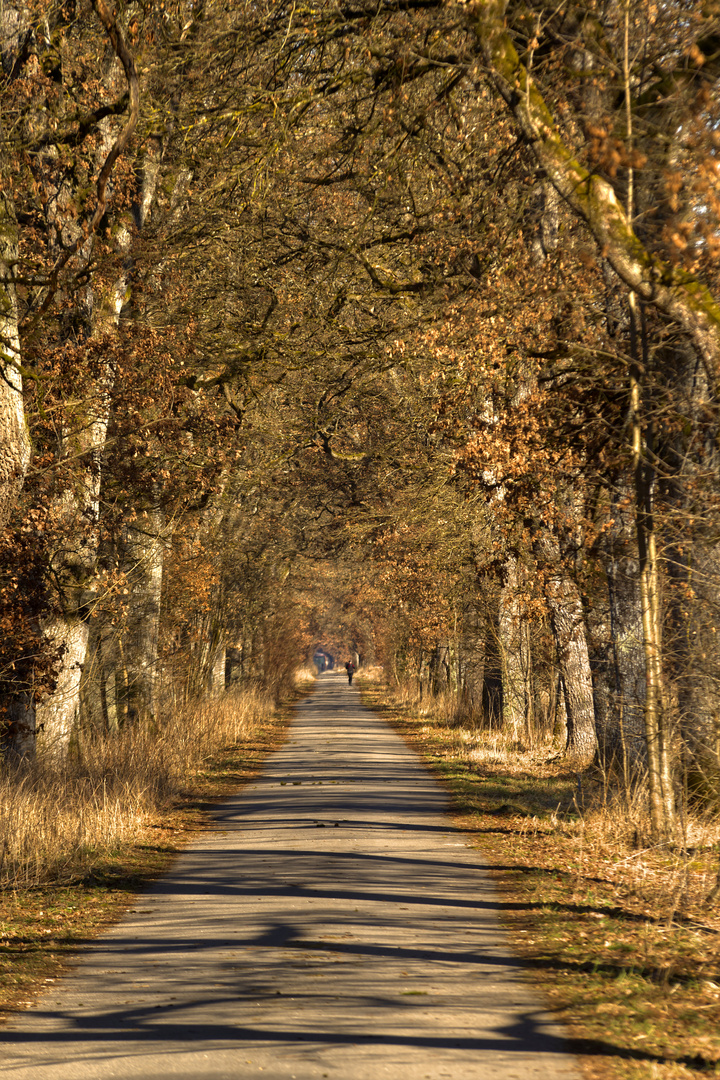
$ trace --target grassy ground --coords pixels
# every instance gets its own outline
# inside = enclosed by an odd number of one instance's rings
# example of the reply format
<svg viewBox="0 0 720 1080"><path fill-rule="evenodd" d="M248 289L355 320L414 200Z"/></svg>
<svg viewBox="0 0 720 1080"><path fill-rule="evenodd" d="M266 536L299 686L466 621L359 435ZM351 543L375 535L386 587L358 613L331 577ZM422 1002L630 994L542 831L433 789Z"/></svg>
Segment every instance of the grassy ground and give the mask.
<svg viewBox="0 0 720 1080"><path fill-rule="evenodd" d="M704 903L716 879L718 853L710 846L718 831L708 822L693 824L696 837L691 851L683 856L643 847L632 817L642 815L642 808L619 808L601 777L571 773L542 753L509 754L497 745L483 750L478 736L416 714L376 686L359 681L367 704L383 715L416 748L451 793L459 826L475 837L498 888L501 914L514 944L545 991L559 1019L569 1031L588 1080L686 1080L691 1077L720 1076L720 918L718 908Z"/></svg>
<svg viewBox="0 0 720 1080"><path fill-rule="evenodd" d="M5 1021L10 1014L31 1004L45 985L56 980L80 946L107 925L117 920L136 901L139 893L170 867L175 856L199 831L209 827L212 804L229 795L256 775L267 755L282 743L289 719L288 707L253 724L240 742L219 748L201 769L195 769L185 790L176 794L162 810L147 814L132 838L111 851L86 860L83 874L65 873L57 880L20 888L6 888L0 892L0 1021Z"/></svg>

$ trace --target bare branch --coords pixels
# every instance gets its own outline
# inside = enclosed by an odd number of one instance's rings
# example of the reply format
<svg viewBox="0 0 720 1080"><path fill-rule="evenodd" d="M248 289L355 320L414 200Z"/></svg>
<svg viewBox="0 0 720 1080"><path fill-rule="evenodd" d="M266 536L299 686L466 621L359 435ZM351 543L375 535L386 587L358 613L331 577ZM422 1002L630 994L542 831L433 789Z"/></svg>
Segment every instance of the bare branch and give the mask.
<svg viewBox="0 0 720 1080"><path fill-rule="evenodd" d="M51 305L58 288L60 273L87 238L95 232L107 208L107 186L116 161L126 148L136 128L139 115L139 81L134 59L128 48L123 32L116 19L110 12L104 0L93 0L95 9L122 64L128 85L129 109L127 120L106 158L96 183L97 203L93 216L81 234L59 257L50 273L47 293L40 307L24 330L33 330Z"/></svg>

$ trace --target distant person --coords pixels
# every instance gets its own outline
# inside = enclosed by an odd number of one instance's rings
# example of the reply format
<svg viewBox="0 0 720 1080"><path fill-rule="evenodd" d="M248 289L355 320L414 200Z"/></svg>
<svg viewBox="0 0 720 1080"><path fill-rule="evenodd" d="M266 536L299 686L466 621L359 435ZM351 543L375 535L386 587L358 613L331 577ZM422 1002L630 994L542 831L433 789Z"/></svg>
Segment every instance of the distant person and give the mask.
<svg viewBox="0 0 720 1080"><path fill-rule="evenodd" d="M348 675L348 679L349 685L352 685L353 675L356 669L355 665L352 660L348 660L344 665Z"/></svg>

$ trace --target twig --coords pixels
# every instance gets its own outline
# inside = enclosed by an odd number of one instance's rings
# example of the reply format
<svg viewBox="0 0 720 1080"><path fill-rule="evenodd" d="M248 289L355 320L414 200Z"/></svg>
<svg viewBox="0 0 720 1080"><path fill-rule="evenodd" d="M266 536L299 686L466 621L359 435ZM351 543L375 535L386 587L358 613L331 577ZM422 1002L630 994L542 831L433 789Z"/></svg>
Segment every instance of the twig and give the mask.
<svg viewBox="0 0 720 1080"><path fill-rule="evenodd" d="M107 208L107 186L115 163L126 148L135 130L139 115L139 81L134 59L128 48L123 32L116 19L110 12L104 0L93 0L93 4L113 46L115 53L122 63L128 84L129 96L129 112L127 121L106 158L97 180L97 205L92 218L80 235L58 258L49 276L47 293L40 307L25 330L32 331L49 308L57 291L60 272L79 248L96 230Z"/></svg>

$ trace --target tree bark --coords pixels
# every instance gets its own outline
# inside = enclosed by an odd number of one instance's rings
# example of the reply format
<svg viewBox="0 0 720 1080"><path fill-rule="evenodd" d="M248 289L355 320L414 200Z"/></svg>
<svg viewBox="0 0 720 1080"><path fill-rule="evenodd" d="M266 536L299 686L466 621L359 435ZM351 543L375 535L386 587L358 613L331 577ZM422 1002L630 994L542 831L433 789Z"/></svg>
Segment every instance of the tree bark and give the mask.
<svg viewBox="0 0 720 1080"><path fill-rule="evenodd" d="M640 568L635 539L635 522L631 521L633 501L630 494L621 494L609 508L614 523L606 534L606 548L603 552L608 593L607 613L604 627L598 630L601 669L595 677L596 700L602 694L605 698L605 708L596 711L600 750L605 764L621 765L627 780L647 763L644 724L646 689L640 585ZM599 713L604 717L601 724Z"/></svg>
<svg viewBox="0 0 720 1080"><path fill-rule="evenodd" d="M44 698L28 704L25 727L36 725L44 751L54 756L66 752L80 709L80 682L88 645L87 607L92 591L91 586L97 553L101 458L106 438L114 376L113 362L109 359L103 376L97 381L90 399L68 408L60 434L58 458L81 463L70 484L54 502L55 524L63 538L54 551L48 551L48 563L57 593L53 611L40 620L40 630L46 647L59 656L55 689ZM96 204L94 213L86 228L73 228L77 238L61 250L47 279L44 296L27 325L30 331L39 324L59 293L62 271L79 253L87 261L95 232L107 208L107 189L116 160L125 150L137 124L139 112L139 85L134 63L119 25L103 0L94 0L94 6L124 70L129 92L129 111L121 131L113 137L106 123L106 153L96 181ZM96 339L115 332L127 285L125 273L95 308L90 332ZM7 199L1 196L2 243L13 231L3 226L11 221ZM17 400L20 396L17 368L3 382ZM14 338L5 325L2 338L19 358L16 329ZM15 745L15 752L32 753L31 739L26 736ZM4 305L6 319L17 319L14 304ZM123 251L130 235L121 230L118 243ZM0 512L2 516L2 465L0 460ZM6 295L12 300L11 287L3 286ZM55 214L48 201L48 215Z"/></svg>
<svg viewBox="0 0 720 1080"><path fill-rule="evenodd" d="M13 280L19 252L18 226L13 205L7 194L0 190L0 530L5 527L20 495L30 458L31 449L24 411L17 298ZM5 745L15 758L23 759L32 756L35 747L36 721L33 701L29 693L7 700Z"/></svg>
<svg viewBox="0 0 720 1080"><path fill-rule="evenodd" d="M652 483L646 462L641 413L641 395L638 369L633 368L631 375L631 398L636 517L640 575L639 579L646 678L645 717L651 825L654 837L659 841L670 839L675 832L675 805L668 709L663 690L662 639L658 561L652 500Z"/></svg>
<svg viewBox="0 0 720 1080"><path fill-rule="evenodd" d="M18 228L13 205L6 193L0 191L0 528L4 527L21 491L30 456L30 442L25 419L22 391L21 360L17 300L13 279L18 256Z"/></svg>
<svg viewBox="0 0 720 1080"><path fill-rule="evenodd" d="M48 648L60 652L59 669L55 689L37 704L36 711L39 737L38 748L57 757L66 751L80 708L80 684L89 638L86 607L92 596L92 584L98 549L98 522L101 477L100 458L106 438L110 412L110 394L115 372L109 364L104 377L96 386L95 401L83 404L83 415L77 417L72 429L68 428L62 439L60 457L80 456L89 463L77 477L75 485L57 501L56 514L61 525L62 545L50 555L50 564L58 590L58 612L41 622L42 636ZM119 318L120 295L123 290L117 289L116 312Z"/></svg>
<svg viewBox="0 0 720 1080"><path fill-rule="evenodd" d="M691 798L702 806L717 807L720 796L720 656L717 651L720 638L720 616L718 612L718 591L720 587L720 551L717 544L696 538L685 554L677 554L673 569L676 580L682 590L682 603L685 609L682 621L682 631L674 642L680 730L684 749L686 780Z"/></svg>
<svg viewBox="0 0 720 1080"><path fill-rule="evenodd" d="M43 626L43 636L48 645L62 650L61 666L53 692L37 704L35 709L38 734L38 750L44 755L55 758L62 758L67 752L73 735L76 729L80 708L80 685L87 652L88 636L88 625L79 615L75 614L47 621Z"/></svg>
<svg viewBox="0 0 720 1080"><path fill-rule="evenodd" d="M720 306L707 287L691 273L667 264L646 249L637 236L611 184L582 166L564 140L542 95L520 59L504 23L507 0L486 0L470 9L472 24L484 57L499 93L513 114L524 136L532 148L539 166L563 198L586 222L604 256L621 279L645 302L655 306L686 330L702 358L716 400L720 395Z"/></svg>
<svg viewBox="0 0 720 1080"><path fill-rule="evenodd" d="M121 632L123 637L123 684L119 695L120 713L124 722L134 723L143 720L155 720L157 711L158 648L164 552L163 539L164 519L159 507L143 511L127 528L123 546L123 564L130 591L130 606Z"/></svg>
<svg viewBox="0 0 720 1080"><path fill-rule="evenodd" d="M209 689L211 697L219 697L224 693L226 686L226 659L227 651L225 645L220 643L216 649L215 656L210 675L210 684Z"/></svg>
<svg viewBox="0 0 720 1080"><path fill-rule="evenodd" d="M520 744L527 734L531 698L530 680L531 664L529 641L529 628L519 600L520 572L517 556L511 553L505 561L505 580L500 594L499 605L498 639L501 664L503 714L503 729L511 735L513 742Z"/></svg>
<svg viewBox="0 0 720 1080"><path fill-rule="evenodd" d="M559 669L562 678L567 728L567 741L565 753L569 760L580 766L589 764L597 752L593 689L582 601L577 587L562 566L557 539L546 532L537 538L536 549L546 567L545 595L556 645Z"/></svg>
<svg viewBox="0 0 720 1080"><path fill-rule="evenodd" d="M691 799L700 804L717 805L720 788L720 613L717 602L720 591L720 549L716 516L708 510L720 500L720 467L718 411L709 399L708 386L695 356L689 355L689 350L673 349L668 359L684 392L687 416L691 419L690 431L676 432L670 446L673 459L683 462L679 474L673 477L666 491L673 512L663 530L663 540L668 548L669 602L665 652L668 675L677 691L678 729L674 734L682 737L683 770Z"/></svg>

